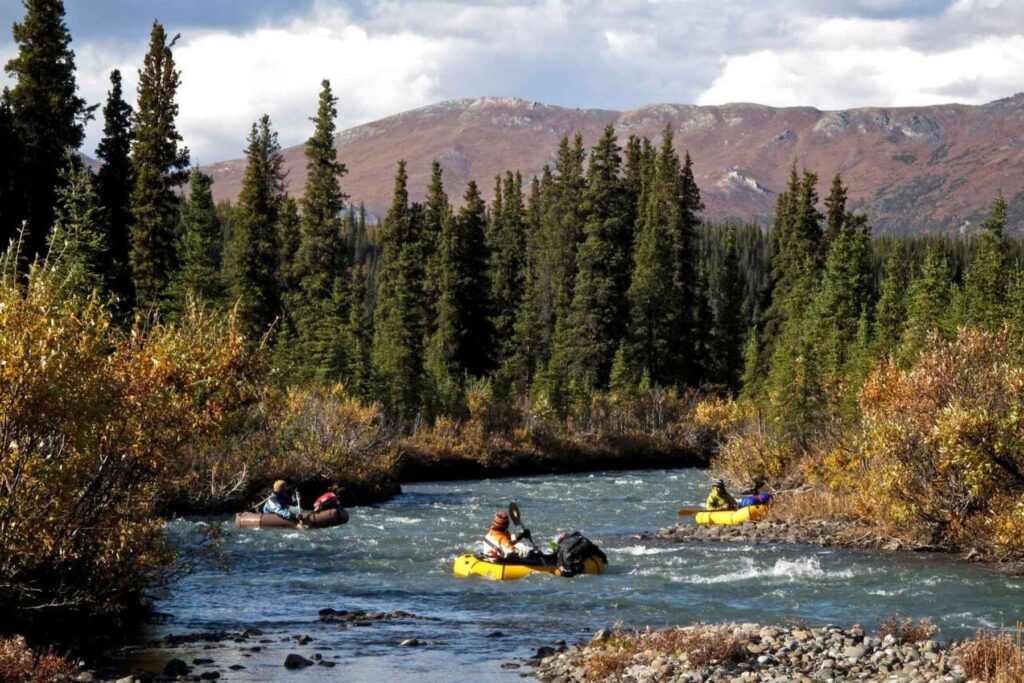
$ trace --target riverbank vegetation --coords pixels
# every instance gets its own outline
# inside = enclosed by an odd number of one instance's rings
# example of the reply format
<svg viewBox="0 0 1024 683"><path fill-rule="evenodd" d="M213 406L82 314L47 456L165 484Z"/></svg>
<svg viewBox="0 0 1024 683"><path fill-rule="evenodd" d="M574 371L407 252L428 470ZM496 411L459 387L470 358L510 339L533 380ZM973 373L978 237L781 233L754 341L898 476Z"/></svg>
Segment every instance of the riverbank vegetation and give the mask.
<svg viewBox="0 0 1024 683"><path fill-rule="evenodd" d="M924 620L918 622L893 617L873 635L858 627L809 627L803 624L768 626L753 624L696 624L660 630L626 631L619 628L600 630L593 640L566 648L542 650L535 661L537 677L543 681L637 681L662 682L797 679L928 681L975 681L979 683L1008 683L1021 680L1023 670L1019 634L980 632L973 638L957 642L933 641L936 628Z"/></svg>
<svg viewBox="0 0 1024 683"><path fill-rule="evenodd" d="M404 162L397 163L392 206L378 222L342 191L346 167L333 148L338 99L324 80L306 145L307 181L301 198L285 194L281 149L269 115L254 122L247 137L245 178L236 204L214 206L209 175L193 168L175 122L180 74L174 63L174 39L155 21L134 107L125 100L119 71L112 72L95 174L76 154L92 109L76 93L73 54L60 0L36 0L13 32L20 51L6 66L14 84L0 100L0 239L10 244L0 282L0 484L0 533L8 550L0 564L0 610L6 620L63 609L117 614L188 565L160 532L163 513L234 510L257 502L271 480L284 476L309 486L337 488L346 504L373 502L396 492L398 478L642 464L703 464L720 443L715 465L739 485L810 486L835 515L854 516L919 543L1002 558L1019 557L1024 520L1020 420L1024 286L1019 243L1007 237L1007 203L996 197L988 220L972 238L872 238L868 218L853 211L839 175L820 202L817 175L794 165L771 226L705 224L691 157L675 149L671 126L654 139L620 138L611 126L588 149L579 135L563 137L550 166L531 179L513 169L496 177L490 201L473 181L453 201L437 162L423 201L412 201Z"/></svg>

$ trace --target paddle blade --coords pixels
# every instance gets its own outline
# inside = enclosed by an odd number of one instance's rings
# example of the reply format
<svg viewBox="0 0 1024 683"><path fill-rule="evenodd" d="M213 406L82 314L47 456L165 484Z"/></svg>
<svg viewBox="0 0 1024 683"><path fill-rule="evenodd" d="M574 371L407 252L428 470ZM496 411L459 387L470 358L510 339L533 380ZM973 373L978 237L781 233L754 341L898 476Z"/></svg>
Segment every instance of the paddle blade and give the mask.
<svg viewBox="0 0 1024 683"><path fill-rule="evenodd" d="M691 516L695 515L700 512L704 512L704 509L699 507L695 507L693 508L685 508L678 510L678 515L682 517Z"/></svg>
<svg viewBox="0 0 1024 683"><path fill-rule="evenodd" d="M510 518L514 525L519 526L521 525L521 517L520 510L518 506L515 502L510 502L508 512Z"/></svg>

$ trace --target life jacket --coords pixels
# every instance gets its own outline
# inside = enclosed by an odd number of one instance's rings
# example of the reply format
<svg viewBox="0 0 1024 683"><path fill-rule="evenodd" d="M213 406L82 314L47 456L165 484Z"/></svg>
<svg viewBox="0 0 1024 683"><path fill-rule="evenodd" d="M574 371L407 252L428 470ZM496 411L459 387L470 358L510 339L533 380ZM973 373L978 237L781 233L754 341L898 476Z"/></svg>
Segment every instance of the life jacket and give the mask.
<svg viewBox="0 0 1024 683"><path fill-rule="evenodd" d="M485 538L485 543L487 547L486 555L496 558L505 556L514 551L514 547L511 541L511 537L508 531L504 531L491 526Z"/></svg>
<svg viewBox="0 0 1024 683"><path fill-rule="evenodd" d="M339 506L338 498L335 493L328 491L315 500L314 505L314 511L318 511L322 509L335 507Z"/></svg>
<svg viewBox="0 0 1024 683"><path fill-rule="evenodd" d="M607 557L597 546L579 532L573 532L563 539L559 544L556 557L558 567L562 576L569 577L583 573L585 560L592 557L598 557L607 563Z"/></svg>

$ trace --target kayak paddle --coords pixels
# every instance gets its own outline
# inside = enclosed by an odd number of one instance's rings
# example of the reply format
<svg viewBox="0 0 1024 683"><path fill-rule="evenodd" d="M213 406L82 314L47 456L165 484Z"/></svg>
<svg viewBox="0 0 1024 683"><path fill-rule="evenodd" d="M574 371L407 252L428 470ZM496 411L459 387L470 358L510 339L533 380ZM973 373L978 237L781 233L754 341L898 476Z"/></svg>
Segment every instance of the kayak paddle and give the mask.
<svg viewBox="0 0 1024 683"><path fill-rule="evenodd" d="M697 507L693 508L685 508L678 510L678 515L682 517L692 516L705 511L704 508Z"/></svg>
<svg viewBox="0 0 1024 683"><path fill-rule="evenodd" d="M509 507L509 516L513 523L519 528L524 530L524 532L529 533L528 530L525 530L521 522L521 514L518 505L514 502L510 502ZM547 567L547 562L544 555L533 540L532 534L526 537L532 547L539 555L544 566Z"/></svg>

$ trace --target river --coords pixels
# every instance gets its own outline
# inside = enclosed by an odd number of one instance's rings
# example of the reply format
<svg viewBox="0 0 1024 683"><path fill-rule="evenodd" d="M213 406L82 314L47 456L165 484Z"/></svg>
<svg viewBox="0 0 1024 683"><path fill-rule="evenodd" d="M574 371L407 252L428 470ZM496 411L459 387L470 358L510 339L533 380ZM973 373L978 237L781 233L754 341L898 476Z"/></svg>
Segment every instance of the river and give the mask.
<svg viewBox="0 0 1024 683"><path fill-rule="evenodd" d="M802 546L746 546L710 543L672 544L639 541L634 535L675 522L677 507L699 503L707 492L707 474L696 470L615 472L410 484L398 498L374 508L353 508L349 524L325 531L228 529L224 548L235 567L230 573L210 564L173 586L156 606L170 617L145 635L148 639L195 631L261 629L260 652L239 651L259 641L140 651L123 665L159 669L169 657L214 659L214 664L196 670L218 669L222 680L380 681L405 680L449 682L469 674L475 682L517 680L530 669L502 669L501 663L518 662L554 640L587 637L582 631L612 625L672 625L695 621L854 623L872 627L893 614L928 618L941 627L940 638L954 638L1016 622L1024 612L1024 582L939 556L836 550ZM517 500L536 540L545 542L561 529L579 529L608 552L609 574L568 579L536 574L515 583L453 578L453 558L464 549L475 549L494 512ZM402 610L440 621L402 620L345 628L318 622L318 610L325 608L383 611ZM336 668L315 667L287 673L281 664L290 652L337 661ZM172 533L212 519L187 519L171 523ZM408 637L425 642L421 647L398 647ZM301 647L290 638L306 634L314 640Z"/></svg>

